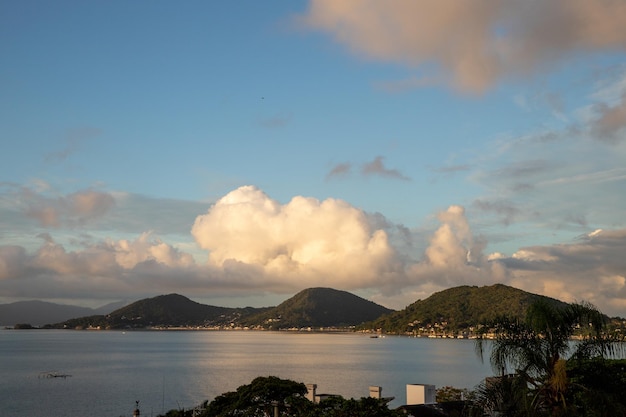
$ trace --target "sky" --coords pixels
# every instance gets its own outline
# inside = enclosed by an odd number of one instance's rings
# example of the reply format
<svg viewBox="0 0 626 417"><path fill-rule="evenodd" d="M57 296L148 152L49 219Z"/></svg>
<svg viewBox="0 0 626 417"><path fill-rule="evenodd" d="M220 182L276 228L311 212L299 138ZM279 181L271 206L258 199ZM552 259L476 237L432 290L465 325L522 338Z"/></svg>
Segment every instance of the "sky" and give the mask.
<svg viewBox="0 0 626 417"><path fill-rule="evenodd" d="M202 303L229 307L275 305L309 287L330 287L350 292L398 310L435 292L461 285L483 286L499 283L570 302L590 301L606 314L626 317L626 30L626 3L607 0L481 1L374 0L246 1L36 1L0 1L0 304L33 299L95 307L111 302L178 293Z"/></svg>

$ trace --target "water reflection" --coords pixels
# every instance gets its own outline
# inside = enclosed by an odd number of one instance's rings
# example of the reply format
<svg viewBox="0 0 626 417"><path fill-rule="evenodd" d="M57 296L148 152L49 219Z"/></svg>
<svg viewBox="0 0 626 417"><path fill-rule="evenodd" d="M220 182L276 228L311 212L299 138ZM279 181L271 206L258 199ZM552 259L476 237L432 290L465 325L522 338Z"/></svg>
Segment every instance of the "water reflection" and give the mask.
<svg viewBox="0 0 626 417"><path fill-rule="evenodd" d="M34 416L42 415L71 416L94 415L110 416L129 415L136 400L140 400L143 412L154 415L173 408L189 407L250 382L255 377L272 375L318 385L318 392L335 393L348 397L367 396L369 384L383 386L383 396L396 396L393 407L404 403L406 383L423 383L471 389L492 371L475 356L473 342L466 340L424 339L393 337L374 339L358 334L336 334L269 332L164 331L158 332L20 331L0 331L0 364L6 376L0 386L9 404L2 404L9 415ZM37 376L40 372L55 369L74 376L58 384L38 381ZM35 396L40 400L35 404L30 400Z"/></svg>

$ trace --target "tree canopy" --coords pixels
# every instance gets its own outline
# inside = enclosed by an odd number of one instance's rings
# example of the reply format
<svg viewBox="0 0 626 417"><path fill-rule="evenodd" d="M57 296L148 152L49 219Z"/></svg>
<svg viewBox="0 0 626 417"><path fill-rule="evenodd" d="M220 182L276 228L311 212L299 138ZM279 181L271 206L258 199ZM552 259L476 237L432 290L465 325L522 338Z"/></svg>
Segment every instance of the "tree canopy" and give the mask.
<svg viewBox="0 0 626 417"><path fill-rule="evenodd" d="M225 393L217 397L210 403L206 402L193 410L170 410L165 417L231 417L235 416L246 417L260 417L273 416L276 409L282 417L294 416L303 417L401 417L405 415L398 411L389 409L385 400L367 397L359 399L345 399L340 396L333 396L316 403L308 400L305 396L307 389L305 384L272 376L255 378L251 383L238 387L236 391Z"/></svg>

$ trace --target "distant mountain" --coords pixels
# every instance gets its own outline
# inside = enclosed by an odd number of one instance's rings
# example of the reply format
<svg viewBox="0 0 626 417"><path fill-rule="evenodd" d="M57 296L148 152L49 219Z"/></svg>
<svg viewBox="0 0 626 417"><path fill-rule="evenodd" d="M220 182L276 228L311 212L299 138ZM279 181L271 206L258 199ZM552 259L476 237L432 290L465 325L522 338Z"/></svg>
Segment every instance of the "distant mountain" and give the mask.
<svg viewBox="0 0 626 417"><path fill-rule="evenodd" d="M531 293L515 288L501 284L496 284L491 286L461 286L452 288L433 294L425 300L418 300L402 310L384 316L363 326L363 328L380 329L387 332L400 334L413 331L418 328L436 325L445 327L450 330L466 329L470 327L503 315L524 318L528 306L540 298L556 304L567 305L563 301Z"/></svg>
<svg viewBox="0 0 626 417"><path fill-rule="evenodd" d="M94 309L94 314L101 315L106 315L111 313L116 310L124 307L130 304L130 302L126 300L122 300L124 301L121 301L110 303L100 307Z"/></svg>
<svg viewBox="0 0 626 417"><path fill-rule="evenodd" d="M262 308L232 308L211 306L198 303L178 294L169 294L140 300L118 309L107 315L94 315L67 320L54 326L70 328L84 327L117 328L142 328L150 326L224 326L236 322L243 317L266 310Z"/></svg>
<svg viewBox="0 0 626 417"><path fill-rule="evenodd" d="M328 288L311 288L302 291L279 305L264 312L244 318L241 322L250 326L257 325L267 328L277 329L284 328L321 327L344 327L357 325L377 318L393 311L387 308L347 292Z"/></svg>
<svg viewBox="0 0 626 417"><path fill-rule="evenodd" d="M90 315L94 315L94 309L69 305L64 305L41 301L34 300L32 301L22 301L0 305L0 325L5 326L13 326L17 324L30 324L34 326L41 326L50 323L60 322L75 317Z"/></svg>

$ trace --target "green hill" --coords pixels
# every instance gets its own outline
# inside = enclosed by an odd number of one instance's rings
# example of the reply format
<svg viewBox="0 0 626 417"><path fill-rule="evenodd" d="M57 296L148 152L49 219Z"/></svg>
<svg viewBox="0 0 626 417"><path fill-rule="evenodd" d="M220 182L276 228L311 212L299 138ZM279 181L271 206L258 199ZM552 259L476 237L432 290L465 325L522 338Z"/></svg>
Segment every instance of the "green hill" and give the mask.
<svg viewBox="0 0 626 417"><path fill-rule="evenodd" d="M500 283L490 286L479 287L475 286L459 286L435 293L424 300L418 300L400 311L394 312L361 326L362 329L380 329L385 332L400 334L417 332L420 328L433 329L440 329L444 328L450 331L462 331L470 327L493 319L498 316L505 315L523 318L529 305L538 299L546 299L557 304L566 304L558 300L526 292Z"/></svg>
<svg viewBox="0 0 626 417"><path fill-rule="evenodd" d="M126 321L130 321L147 325L151 324L168 325L178 325L182 324L195 325L199 325L216 320L222 316L231 314L234 309L228 308L211 306L198 303L178 294L168 294L138 301L115 311L108 316L115 322Z"/></svg>
<svg viewBox="0 0 626 417"><path fill-rule="evenodd" d="M211 306L198 303L178 294L169 294L140 300L117 310L106 316L90 316L69 320L54 326L70 328L81 327L122 328L140 328L151 326L223 326L237 321L243 317L264 311L268 308L232 308Z"/></svg>
<svg viewBox="0 0 626 417"><path fill-rule="evenodd" d="M344 327L357 325L377 318L393 311L375 303L364 299L348 292L327 288L311 288L302 291L279 305L264 312L247 317L242 319L242 323L249 325L259 325L265 328L277 329L286 328L319 327Z"/></svg>

